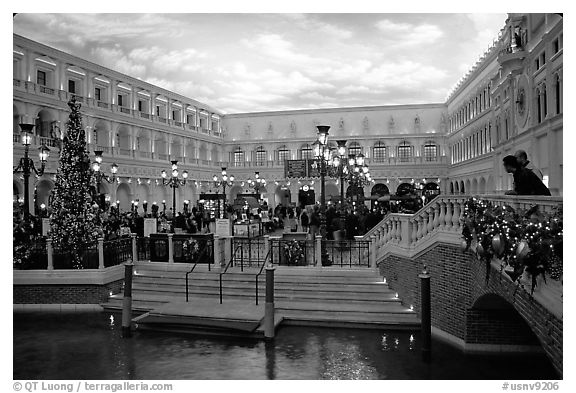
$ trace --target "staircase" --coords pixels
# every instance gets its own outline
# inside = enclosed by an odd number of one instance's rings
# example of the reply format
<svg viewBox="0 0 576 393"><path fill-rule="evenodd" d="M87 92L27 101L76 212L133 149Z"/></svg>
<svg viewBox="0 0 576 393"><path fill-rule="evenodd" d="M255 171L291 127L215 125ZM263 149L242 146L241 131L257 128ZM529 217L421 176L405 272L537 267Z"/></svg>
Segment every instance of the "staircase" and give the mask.
<svg viewBox="0 0 576 393"><path fill-rule="evenodd" d="M318 326L371 328L385 327L398 329L419 327L420 322L415 312L406 307L382 279L375 269L361 268L357 269L288 267L277 267L275 271L275 303L276 313L284 324ZM133 282L133 311L138 312L148 312L171 302L184 302L186 297L185 272L189 269L188 265L143 262L136 264ZM258 270L245 268L243 272L231 267L223 277L223 305L227 302L241 302L245 304L255 304L256 297L255 282ZM189 278L189 292L190 302L212 300L215 306L219 304L219 271L214 269L210 272L202 265L198 265ZM107 303L101 305L107 310L122 310L122 293L110 297ZM264 305L265 285L265 273L259 277L259 303Z"/></svg>

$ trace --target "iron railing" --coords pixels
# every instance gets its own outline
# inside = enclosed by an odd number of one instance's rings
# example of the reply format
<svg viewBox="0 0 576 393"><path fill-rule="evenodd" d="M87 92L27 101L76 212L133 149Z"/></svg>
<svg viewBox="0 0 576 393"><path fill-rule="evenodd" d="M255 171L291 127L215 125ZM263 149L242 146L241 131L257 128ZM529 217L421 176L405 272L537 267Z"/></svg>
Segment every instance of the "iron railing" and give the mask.
<svg viewBox="0 0 576 393"><path fill-rule="evenodd" d="M132 239L129 237L125 237L117 239L103 242L104 260L104 266L109 267L118 265L132 259Z"/></svg>
<svg viewBox="0 0 576 393"><path fill-rule="evenodd" d="M189 302L189 276L195 269L199 262L196 262L189 271L187 271L185 276L186 284L186 302ZM207 248L204 248L201 253L198 259L199 260L201 260L205 255L207 251Z"/></svg>
<svg viewBox="0 0 576 393"><path fill-rule="evenodd" d="M148 237L138 237L137 240L137 257L139 261L146 260L144 261L149 261L151 260L150 253L150 238Z"/></svg>
<svg viewBox="0 0 576 393"><path fill-rule="evenodd" d="M322 240L322 248L325 249L332 266L338 266L342 267L347 266L351 267L370 266L370 241L366 240Z"/></svg>
<svg viewBox="0 0 576 393"><path fill-rule="evenodd" d="M237 266L239 263L242 273L244 270L244 266L248 267L259 266L262 261L262 258L265 257L266 241L263 237L254 238L233 237L233 241L235 252L233 258Z"/></svg>
<svg viewBox="0 0 576 393"><path fill-rule="evenodd" d="M44 238L40 238L30 244L30 246L26 246L28 254L27 257L22 259L21 263L13 267L23 270L35 270L37 269L46 270L48 266L48 261L46 244L46 240ZM18 251L14 251L15 255Z"/></svg>
<svg viewBox="0 0 576 393"><path fill-rule="evenodd" d="M226 274L229 268L230 267L234 265L234 259L233 255L237 252L237 249L242 246L236 246L236 248L232 250L232 256L222 271L220 272L219 277L219 300L221 305L223 302L223 275Z"/></svg>
<svg viewBox="0 0 576 393"><path fill-rule="evenodd" d="M80 258L81 267L84 269L99 269L98 242L94 242L91 244L82 244L78 251ZM74 256L70 250L62 250L55 248L53 254L53 259L54 269L74 269L78 267L74 265Z"/></svg>

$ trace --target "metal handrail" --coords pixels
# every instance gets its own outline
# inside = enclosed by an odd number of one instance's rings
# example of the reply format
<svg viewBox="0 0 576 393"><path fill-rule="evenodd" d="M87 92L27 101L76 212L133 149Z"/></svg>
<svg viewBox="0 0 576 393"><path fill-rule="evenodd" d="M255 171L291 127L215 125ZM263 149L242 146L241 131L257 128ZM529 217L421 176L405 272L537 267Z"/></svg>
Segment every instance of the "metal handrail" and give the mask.
<svg viewBox="0 0 576 393"><path fill-rule="evenodd" d="M258 273L256 274L255 279L256 300L256 305L260 304L259 303L259 287L258 280L263 271L264 267L266 266L266 262L270 256L271 254L272 249L270 248L267 253L260 269Z"/></svg>
<svg viewBox="0 0 576 393"><path fill-rule="evenodd" d="M230 260L229 260L224 269L219 275L219 296L220 304L224 303L223 302L222 283L222 279L223 275L227 272L228 268L232 265L234 260L234 256L236 252L241 246L242 245L238 245L235 250L233 250Z"/></svg>
<svg viewBox="0 0 576 393"><path fill-rule="evenodd" d="M186 284L186 302L190 301L189 300L189 282L188 277L189 279L189 274L191 274L199 263L200 262L196 262L188 272L187 271L185 276ZM202 257L206 255L206 251L209 247L205 246L202 252L198 257L198 261L200 261ZM210 263L208 263L209 267L209 271L210 269Z"/></svg>

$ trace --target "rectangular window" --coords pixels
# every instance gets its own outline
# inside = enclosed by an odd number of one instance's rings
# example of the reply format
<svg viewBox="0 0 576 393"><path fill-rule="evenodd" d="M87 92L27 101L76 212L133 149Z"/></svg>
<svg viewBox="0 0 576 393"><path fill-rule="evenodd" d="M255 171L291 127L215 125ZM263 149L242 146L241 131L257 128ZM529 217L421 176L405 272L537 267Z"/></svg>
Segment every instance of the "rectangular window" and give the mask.
<svg viewBox="0 0 576 393"><path fill-rule="evenodd" d="M97 101L101 101L101 89L97 87L96 86L94 93L95 98Z"/></svg>
<svg viewBox="0 0 576 393"><path fill-rule="evenodd" d="M400 162L408 162L412 156L412 146L398 146L398 157Z"/></svg>
<svg viewBox="0 0 576 393"><path fill-rule="evenodd" d="M242 151L235 151L234 154L234 163L237 164L244 162L244 152Z"/></svg>
<svg viewBox="0 0 576 393"><path fill-rule="evenodd" d="M425 161L436 161L437 159L437 152L438 150L436 145L432 145L430 144L424 146L424 151Z"/></svg>
<svg viewBox="0 0 576 393"><path fill-rule="evenodd" d="M553 42L553 52L554 54L558 53L560 49L559 44L559 40L557 37Z"/></svg>
<svg viewBox="0 0 576 393"><path fill-rule="evenodd" d="M373 158L375 162L384 162L386 159L387 154L386 153L386 147L380 146L378 147L374 147L373 152Z"/></svg>
<svg viewBox="0 0 576 393"><path fill-rule="evenodd" d="M266 161L266 158L267 152L263 150L257 150L255 153L255 161L259 163L262 163Z"/></svg>
<svg viewBox="0 0 576 393"><path fill-rule="evenodd" d="M542 64L542 66L546 64L546 55L544 50L540 56L541 66Z"/></svg>
<svg viewBox="0 0 576 393"><path fill-rule="evenodd" d="M535 69L538 70L540 69L540 59L538 58L536 59L535 60Z"/></svg>
<svg viewBox="0 0 576 393"><path fill-rule="evenodd" d="M290 158L290 151L288 150L279 150L278 153L278 160L281 161L289 160Z"/></svg>
<svg viewBox="0 0 576 393"><path fill-rule="evenodd" d="M172 120L177 120L177 116L176 111L173 110L172 113Z"/></svg>
<svg viewBox="0 0 576 393"><path fill-rule="evenodd" d="M37 84L44 86L46 86L46 72L38 70L37 73Z"/></svg>
<svg viewBox="0 0 576 393"><path fill-rule="evenodd" d="M300 152L301 159L312 159L314 158L312 149L301 149Z"/></svg>
<svg viewBox="0 0 576 393"><path fill-rule="evenodd" d="M138 103L138 111L141 112L143 111L143 104L141 100L139 100Z"/></svg>
<svg viewBox="0 0 576 393"><path fill-rule="evenodd" d="M76 92L76 84L74 80L68 80L68 92L71 93L75 94Z"/></svg>
<svg viewBox="0 0 576 393"><path fill-rule="evenodd" d="M193 117L195 116L187 114L189 115L186 115L186 123L188 124L192 124L193 126L194 122L193 119L195 118Z"/></svg>
<svg viewBox="0 0 576 393"><path fill-rule="evenodd" d="M125 98L121 95L118 95L117 105L120 106L124 106L123 98Z"/></svg>
<svg viewBox="0 0 576 393"><path fill-rule="evenodd" d="M160 106L157 105L156 108L156 116L158 116L159 118L160 114Z"/></svg>

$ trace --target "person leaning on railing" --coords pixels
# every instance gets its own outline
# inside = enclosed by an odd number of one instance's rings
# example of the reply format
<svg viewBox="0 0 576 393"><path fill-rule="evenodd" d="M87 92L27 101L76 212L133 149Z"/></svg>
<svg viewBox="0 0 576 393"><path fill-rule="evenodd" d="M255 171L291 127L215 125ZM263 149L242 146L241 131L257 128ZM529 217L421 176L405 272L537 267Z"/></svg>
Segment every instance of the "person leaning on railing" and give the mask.
<svg viewBox="0 0 576 393"><path fill-rule="evenodd" d="M503 158L503 164L507 173L512 173L514 180L514 190L507 191L505 195L533 195L552 196L549 190L533 171L524 167L520 164L515 156L509 155Z"/></svg>

